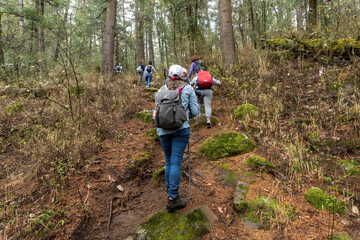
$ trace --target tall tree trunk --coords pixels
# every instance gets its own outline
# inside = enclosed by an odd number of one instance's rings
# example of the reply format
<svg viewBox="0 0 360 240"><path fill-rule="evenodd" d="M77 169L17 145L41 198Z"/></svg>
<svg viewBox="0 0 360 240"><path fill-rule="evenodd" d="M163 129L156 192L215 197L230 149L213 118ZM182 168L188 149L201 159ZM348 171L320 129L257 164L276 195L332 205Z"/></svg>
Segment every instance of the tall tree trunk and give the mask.
<svg viewBox="0 0 360 240"><path fill-rule="evenodd" d="M176 32L177 28L176 21L176 12L175 6L171 8L172 18L172 29L173 51L174 61L177 62L178 58L177 49Z"/></svg>
<svg viewBox="0 0 360 240"><path fill-rule="evenodd" d="M161 37L160 24L161 20L160 16L158 16L156 24L156 31L158 42L159 49L160 55L160 59L161 65L165 65L164 58L164 48L163 44L164 40L163 41Z"/></svg>
<svg viewBox="0 0 360 240"><path fill-rule="evenodd" d="M220 22L220 40L222 55L223 60L225 64L229 66L233 66L235 63L235 47L233 34L232 21L232 15L231 0L220 0L219 3L219 10L220 16L219 20Z"/></svg>
<svg viewBox="0 0 360 240"><path fill-rule="evenodd" d="M304 29L303 23L303 19L304 7L303 0L297 0L296 3L296 15L297 29L301 31L302 30Z"/></svg>
<svg viewBox="0 0 360 240"><path fill-rule="evenodd" d="M45 40L44 29L41 24L42 23L39 23L38 28L38 54L40 59L39 64L40 64L40 68L43 72L45 69L45 58L44 60L45 52ZM44 16L44 0L37 0L37 10L41 18L45 17Z"/></svg>
<svg viewBox="0 0 360 240"><path fill-rule="evenodd" d="M243 47L246 47L247 45L247 20L246 22L247 16L244 5L240 5L239 8L239 14L238 23L239 29L241 36L242 43Z"/></svg>
<svg viewBox="0 0 360 240"><path fill-rule="evenodd" d="M137 43L136 41L137 49L137 61L138 63L141 61L145 62L144 42L144 2L143 0L139 0L135 3L137 3L137 8L136 18L137 22L136 27L136 33Z"/></svg>
<svg viewBox="0 0 360 240"><path fill-rule="evenodd" d="M262 29L260 30L263 38L266 38L266 34L267 26L266 28L267 22L267 7L266 0L262 0ZM260 26L259 27L260 29Z"/></svg>
<svg viewBox="0 0 360 240"><path fill-rule="evenodd" d="M103 47L102 64L102 74L105 75L111 75L113 66L114 64L114 52L115 32L116 20L117 0L108 0L106 22Z"/></svg>
<svg viewBox="0 0 360 240"><path fill-rule="evenodd" d="M313 31L313 30L317 25L318 19L317 21L318 16L317 11L317 0L309 0L309 12L307 24L307 31Z"/></svg>
<svg viewBox="0 0 360 240"><path fill-rule="evenodd" d="M254 47L257 48L258 46L258 38L256 29L256 20L254 14L253 5L252 0L247 0L248 9L250 18L251 30L251 37L253 41Z"/></svg>
<svg viewBox="0 0 360 240"><path fill-rule="evenodd" d="M2 14L0 11L0 67L3 68L4 68L4 53L2 47L3 46L2 43Z"/></svg>
<svg viewBox="0 0 360 240"><path fill-rule="evenodd" d="M124 60L124 64L123 64L125 68L128 68L129 63L129 59L126 56L128 56L128 45L126 40L127 38L126 26L125 9L125 1L123 0L122 3L122 20L124 31L124 57L125 55L124 59L122 60Z"/></svg>
<svg viewBox="0 0 360 240"><path fill-rule="evenodd" d="M21 15L21 17L19 17L19 29L21 36L22 40L21 44L21 48L25 47L24 46L24 36L23 38L25 30L24 23L24 19ZM22 14L23 9L24 5L23 4L23 0L19 0L18 2L19 8L20 13Z"/></svg>

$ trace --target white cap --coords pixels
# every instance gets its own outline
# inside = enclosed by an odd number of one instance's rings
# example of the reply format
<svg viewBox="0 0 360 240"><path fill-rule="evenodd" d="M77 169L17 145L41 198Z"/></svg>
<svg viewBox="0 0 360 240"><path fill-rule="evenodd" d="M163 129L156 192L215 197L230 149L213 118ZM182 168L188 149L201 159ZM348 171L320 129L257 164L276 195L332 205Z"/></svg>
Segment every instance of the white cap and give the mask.
<svg viewBox="0 0 360 240"><path fill-rule="evenodd" d="M171 67L170 65L169 72L169 76L172 78L177 77L175 76L180 77L182 76L184 71L183 72L183 68L179 65L172 65Z"/></svg>

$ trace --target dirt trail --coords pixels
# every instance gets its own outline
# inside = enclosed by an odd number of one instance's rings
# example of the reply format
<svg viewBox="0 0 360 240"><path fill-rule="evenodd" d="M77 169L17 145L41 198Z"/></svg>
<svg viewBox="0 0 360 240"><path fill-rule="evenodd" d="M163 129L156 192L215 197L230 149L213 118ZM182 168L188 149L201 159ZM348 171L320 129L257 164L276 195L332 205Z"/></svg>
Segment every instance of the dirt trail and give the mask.
<svg viewBox="0 0 360 240"><path fill-rule="evenodd" d="M191 154L192 177L198 183L201 188L192 185L192 192L193 202L181 211L186 211L201 205L207 205L218 217L212 232L203 237L203 239L325 239L328 233L329 215L325 212L317 211L305 201L304 192L294 192L291 187L268 174L252 172L244 163L247 154L211 162L194 154ZM85 178L74 179L80 187L80 193L87 200L86 204L88 208L89 218L79 218L78 222L73 225L75 229L69 229L73 234L67 239L124 239L132 234L135 226L142 222L152 214L164 208L166 203L166 193L164 184L157 188L152 185L152 173L164 165L164 157L160 144L148 138L145 133L152 125L143 123L133 118L125 125L119 127L119 140L107 143L108 149L91 162ZM286 229L268 231L260 230L249 230L244 227L232 206L235 186L224 183L224 173L219 166L228 162L229 168L239 170L244 180L250 183L250 190L247 197L249 201L261 195L277 198L284 203L290 204L296 209L297 217L296 221L288 223ZM215 94L213 101L214 114L221 122L210 129L201 126L198 138L195 131L190 136L191 152L196 152L201 143L214 134L221 132L234 131L240 131L231 123L228 109L220 111L219 96ZM142 152L151 152L151 163L134 174L126 170L135 155ZM153 105L153 99L151 94L145 93L138 101L145 109L151 109ZM189 187L187 177L182 177L180 191L181 196L189 197ZM346 217L338 217L335 222L335 231L344 231L347 227L340 222ZM183 164L183 170L187 171L187 160ZM125 189L122 193L118 188L119 184ZM223 100L223 107L228 106ZM111 217L109 226L109 216L111 212Z"/></svg>

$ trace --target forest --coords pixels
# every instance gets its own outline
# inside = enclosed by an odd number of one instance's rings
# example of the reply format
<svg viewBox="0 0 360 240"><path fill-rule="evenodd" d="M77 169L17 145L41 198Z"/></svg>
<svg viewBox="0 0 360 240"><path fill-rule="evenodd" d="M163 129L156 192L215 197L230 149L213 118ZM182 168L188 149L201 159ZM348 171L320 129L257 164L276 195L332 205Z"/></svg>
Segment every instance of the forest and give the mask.
<svg viewBox="0 0 360 240"><path fill-rule="evenodd" d="M360 0L86 0L0 0L0 239L128 239L313 239L360 240ZM180 65L189 73L193 55L200 56L213 78L221 82L220 86L213 85L211 127L207 128L207 119L203 113L190 121L190 139L184 153L181 171L180 194L189 201L185 208L173 213L166 212L167 190L165 183L165 156L152 119L152 111L155 107L155 93L162 87L172 65ZM156 72L152 73L151 87L146 86L136 70L141 61L147 66L150 61ZM114 72L114 66L119 64L123 67L120 73Z"/></svg>

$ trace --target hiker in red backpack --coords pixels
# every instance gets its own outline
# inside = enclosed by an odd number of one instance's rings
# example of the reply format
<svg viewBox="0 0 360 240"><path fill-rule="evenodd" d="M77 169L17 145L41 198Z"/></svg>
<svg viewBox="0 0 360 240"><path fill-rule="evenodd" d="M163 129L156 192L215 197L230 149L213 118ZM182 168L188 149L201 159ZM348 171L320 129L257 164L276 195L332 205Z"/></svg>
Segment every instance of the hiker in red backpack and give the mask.
<svg viewBox="0 0 360 240"><path fill-rule="evenodd" d="M213 84L220 85L220 81L217 80L213 78L207 70L206 67L202 67L202 69L198 72L196 77L192 80L190 84L193 85L191 86L196 85L195 92L197 96L200 111L198 116L202 115L201 114L202 104L203 102L205 105L205 113L207 120L207 128L211 128L211 108L212 94L213 96L212 90L213 92L212 86Z"/></svg>

